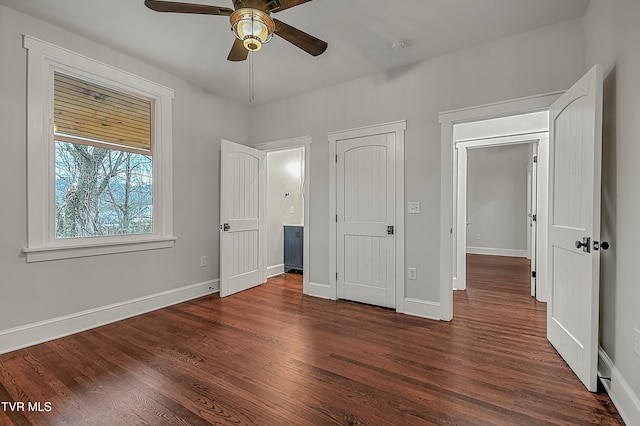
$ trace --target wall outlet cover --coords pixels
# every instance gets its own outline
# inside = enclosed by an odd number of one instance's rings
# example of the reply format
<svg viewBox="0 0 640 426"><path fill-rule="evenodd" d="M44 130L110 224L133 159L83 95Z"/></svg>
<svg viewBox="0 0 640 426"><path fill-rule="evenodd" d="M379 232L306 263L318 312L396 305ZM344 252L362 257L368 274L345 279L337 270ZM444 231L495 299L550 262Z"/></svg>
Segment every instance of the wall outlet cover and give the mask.
<svg viewBox="0 0 640 426"><path fill-rule="evenodd" d="M411 280L416 280L417 278L417 269L412 267L409 267L408 270L408 279Z"/></svg>
<svg viewBox="0 0 640 426"><path fill-rule="evenodd" d="M207 264L207 257L205 256L201 256L200 261L200 265L201 267L205 267Z"/></svg>
<svg viewBox="0 0 640 426"><path fill-rule="evenodd" d="M421 202L408 202L408 214L419 214L420 212L421 206Z"/></svg>

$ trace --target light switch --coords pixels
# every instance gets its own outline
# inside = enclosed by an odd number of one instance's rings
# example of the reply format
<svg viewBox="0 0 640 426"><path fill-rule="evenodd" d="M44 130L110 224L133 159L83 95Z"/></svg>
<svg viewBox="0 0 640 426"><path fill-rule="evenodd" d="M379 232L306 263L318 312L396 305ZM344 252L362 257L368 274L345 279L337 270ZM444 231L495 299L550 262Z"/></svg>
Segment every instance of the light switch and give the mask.
<svg viewBox="0 0 640 426"><path fill-rule="evenodd" d="M408 202L408 213L411 214L419 214L420 212L421 203L419 202Z"/></svg>
<svg viewBox="0 0 640 426"><path fill-rule="evenodd" d="M411 280L416 280L417 278L417 269L412 267L409 267L408 270L408 279Z"/></svg>

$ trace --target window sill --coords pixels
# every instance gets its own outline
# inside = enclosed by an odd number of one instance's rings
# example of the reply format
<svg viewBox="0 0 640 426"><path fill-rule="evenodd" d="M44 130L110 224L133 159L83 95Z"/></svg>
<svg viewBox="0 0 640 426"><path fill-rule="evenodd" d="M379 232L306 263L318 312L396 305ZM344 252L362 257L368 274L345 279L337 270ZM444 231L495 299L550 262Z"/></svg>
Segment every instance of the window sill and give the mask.
<svg viewBox="0 0 640 426"><path fill-rule="evenodd" d="M71 246L41 247L34 247L24 248L23 251L26 255L26 259L27 263L75 258L140 251L167 248L173 247L177 238L175 237L158 237L160 238L149 239L138 241L124 241L75 245Z"/></svg>

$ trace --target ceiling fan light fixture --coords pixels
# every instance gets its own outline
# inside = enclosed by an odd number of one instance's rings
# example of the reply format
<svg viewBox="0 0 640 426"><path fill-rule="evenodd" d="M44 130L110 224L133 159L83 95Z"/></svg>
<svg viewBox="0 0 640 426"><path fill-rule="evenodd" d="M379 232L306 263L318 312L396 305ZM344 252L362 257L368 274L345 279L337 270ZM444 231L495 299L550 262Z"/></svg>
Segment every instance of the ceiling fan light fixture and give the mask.
<svg viewBox="0 0 640 426"><path fill-rule="evenodd" d="M235 11L230 17L233 32L238 39L242 40L245 48L250 51L256 51L260 50L263 44L271 40L275 29L274 21L270 18L268 14L260 10L249 8L242 8Z"/></svg>

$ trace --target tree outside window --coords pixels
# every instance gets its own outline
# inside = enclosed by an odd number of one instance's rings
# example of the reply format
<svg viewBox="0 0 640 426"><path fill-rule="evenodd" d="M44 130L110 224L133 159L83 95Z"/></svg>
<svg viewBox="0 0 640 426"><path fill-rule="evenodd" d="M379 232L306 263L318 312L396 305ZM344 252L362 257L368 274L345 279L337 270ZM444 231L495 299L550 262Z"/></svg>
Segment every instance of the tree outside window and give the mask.
<svg viewBox="0 0 640 426"><path fill-rule="evenodd" d="M55 238L69 238L153 233L153 163L151 149L151 102L125 93L96 85L68 75L55 72L54 79L55 197Z"/></svg>

